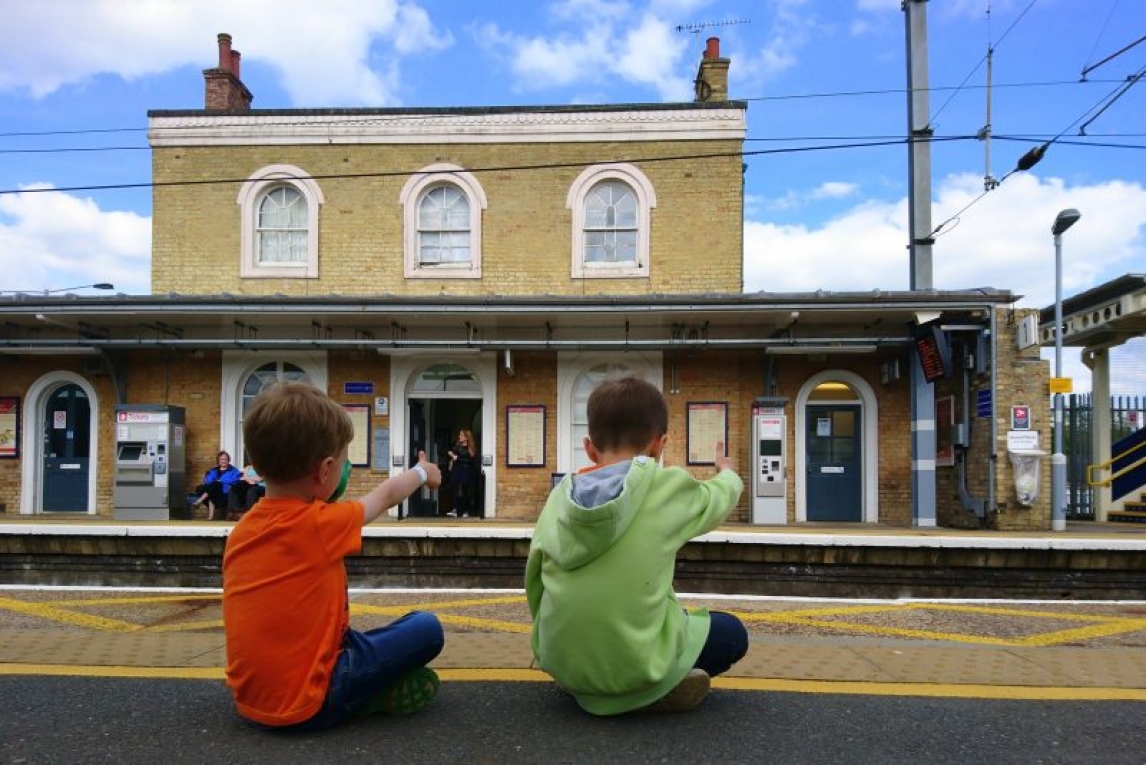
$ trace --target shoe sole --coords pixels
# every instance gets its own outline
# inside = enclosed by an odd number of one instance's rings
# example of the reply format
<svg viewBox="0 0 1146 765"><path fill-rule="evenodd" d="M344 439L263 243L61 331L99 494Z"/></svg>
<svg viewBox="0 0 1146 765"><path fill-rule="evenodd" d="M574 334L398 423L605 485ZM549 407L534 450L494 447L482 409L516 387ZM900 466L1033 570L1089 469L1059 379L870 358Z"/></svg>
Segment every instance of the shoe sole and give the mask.
<svg viewBox="0 0 1146 765"><path fill-rule="evenodd" d="M668 694L658 701L642 710L652 712L678 712L689 711L701 703L708 694L711 686L711 678L703 670L693 669Z"/></svg>
<svg viewBox="0 0 1146 765"><path fill-rule="evenodd" d="M384 714L392 716L402 716L415 713L425 708L436 695L440 687L440 681L436 673L427 667L421 667L406 673L383 695L379 711Z"/></svg>

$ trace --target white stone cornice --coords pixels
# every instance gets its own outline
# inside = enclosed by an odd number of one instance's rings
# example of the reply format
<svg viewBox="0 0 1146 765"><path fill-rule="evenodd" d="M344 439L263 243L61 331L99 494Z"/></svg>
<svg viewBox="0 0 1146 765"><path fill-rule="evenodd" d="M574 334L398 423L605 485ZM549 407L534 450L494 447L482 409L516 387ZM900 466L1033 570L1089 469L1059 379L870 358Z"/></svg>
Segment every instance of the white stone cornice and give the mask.
<svg viewBox="0 0 1146 765"><path fill-rule="evenodd" d="M152 147L254 145L486 143L536 143L650 141L743 140L746 132L744 109L681 109L492 112L440 113L317 114L304 112L243 115L190 114L174 116L154 116L149 119L149 140Z"/></svg>

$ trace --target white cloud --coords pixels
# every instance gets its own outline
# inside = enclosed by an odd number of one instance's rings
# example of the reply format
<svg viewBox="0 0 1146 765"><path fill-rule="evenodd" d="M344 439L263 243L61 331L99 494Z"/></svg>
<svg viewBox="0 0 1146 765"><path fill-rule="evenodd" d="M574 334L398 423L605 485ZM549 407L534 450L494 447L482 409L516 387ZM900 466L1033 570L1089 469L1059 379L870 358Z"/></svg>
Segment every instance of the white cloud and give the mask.
<svg viewBox="0 0 1146 765"><path fill-rule="evenodd" d="M516 87L522 90L539 90L556 86L597 86L617 79L634 84L650 86L663 101L691 100L693 72L684 72L681 64L688 52L688 37L680 34L670 22L650 11L638 16L627 3L603 3L598 0L569 0L552 9L555 31L546 35L520 35L492 23L481 25L475 37L486 50L505 60L513 73Z"/></svg>
<svg viewBox="0 0 1146 765"><path fill-rule="evenodd" d="M1059 209L1076 206L1084 216L1063 238L1063 294L1074 294L1126 272L1139 271L1146 255L1146 186L1117 180L1085 186L1066 187L1060 179L1023 174L1013 177L943 227L932 248L933 282L936 289L953 290L990 286L1024 296L1020 305L1042 307L1054 301L1054 250L1050 227ZM745 228L745 290L790 291L892 289L908 289L909 267L906 199L892 202L868 201L814 228L747 221ZM981 178L969 174L946 177L937 188L932 223L936 226L982 193ZM816 192L796 192L795 198L809 198Z"/></svg>
<svg viewBox="0 0 1146 765"><path fill-rule="evenodd" d="M309 106L357 104L386 105L397 103L396 85L401 56L447 47L453 39L435 29L425 9L403 0L328 0L320 4L302 0L196 0L153 0L145 4L106 0L40 0L34 3L13 3L5 8L5 22L0 28L0 90L25 90L40 98L65 86L83 83L98 74L113 74L128 79L157 74L188 64L207 69L217 64L215 37L218 32L232 33L235 49L242 52L244 69L254 60L281 72L283 86L295 103Z"/></svg>
<svg viewBox="0 0 1146 765"><path fill-rule="evenodd" d="M113 282L117 291L132 294L150 293L151 219L131 212L101 210L94 201L61 192L43 191L0 195L0 269L4 289L36 291L103 282Z"/></svg>

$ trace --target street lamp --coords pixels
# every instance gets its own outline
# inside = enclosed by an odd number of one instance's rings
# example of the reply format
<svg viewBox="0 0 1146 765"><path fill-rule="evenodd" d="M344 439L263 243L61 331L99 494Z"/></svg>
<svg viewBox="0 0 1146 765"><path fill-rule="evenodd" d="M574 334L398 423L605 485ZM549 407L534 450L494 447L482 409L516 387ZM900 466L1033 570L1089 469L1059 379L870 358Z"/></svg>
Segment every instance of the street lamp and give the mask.
<svg viewBox="0 0 1146 765"><path fill-rule="evenodd" d="M47 289L44 290L44 294L47 295L60 292L67 292L72 290L83 289L114 290L114 285L110 283L102 282L91 284L74 286L65 288Z"/></svg>
<svg viewBox="0 0 1146 765"><path fill-rule="evenodd" d="M1052 506L1052 531L1065 531L1066 515L1066 458L1063 452L1063 395L1057 388L1054 395L1053 452L1051 460ZM1077 209L1069 208L1059 212L1052 227L1055 255L1055 377L1062 379L1062 340L1063 328L1062 305L1062 256L1061 235L1080 219L1081 214Z"/></svg>
<svg viewBox="0 0 1146 765"><path fill-rule="evenodd" d="M114 285L110 283L102 282L99 283L80 285L63 288L59 288L38 290L0 290L0 294L8 294L20 296L30 296L38 293L44 296L48 296L55 293L68 292L74 290L85 289L111 290L115 289Z"/></svg>

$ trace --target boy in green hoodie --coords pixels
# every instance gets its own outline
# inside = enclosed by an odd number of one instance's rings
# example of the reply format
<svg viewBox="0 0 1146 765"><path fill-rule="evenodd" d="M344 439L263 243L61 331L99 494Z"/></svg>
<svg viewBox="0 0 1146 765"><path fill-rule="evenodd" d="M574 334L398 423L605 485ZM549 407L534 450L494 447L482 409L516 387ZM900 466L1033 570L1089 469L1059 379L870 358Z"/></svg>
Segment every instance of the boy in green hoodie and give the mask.
<svg viewBox="0 0 1146 765"><path fill-rule="evenodd" d="M589 434L583 446L594 466L565 477L552 492L535 525L527 564L525 586L532 619L532 650L537 661L589 714L614 715L636 710L681 711L697 706L708 693L710 677L724 672L746 654L749 637L742 623L731 614L681 607L672 588L676 553L691 539L715 528L736 505L744 485L726 456L716 457L717 476L699 481L681 468L663 468L657 464L667 440L668 411L663 394L654 385L633 376L602 383L591 393L587 409Z"/></svg>

